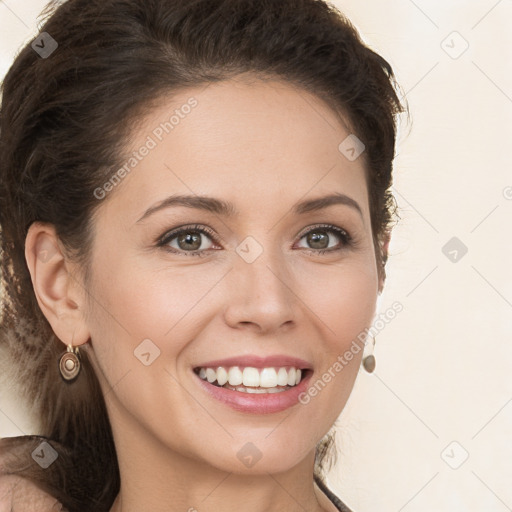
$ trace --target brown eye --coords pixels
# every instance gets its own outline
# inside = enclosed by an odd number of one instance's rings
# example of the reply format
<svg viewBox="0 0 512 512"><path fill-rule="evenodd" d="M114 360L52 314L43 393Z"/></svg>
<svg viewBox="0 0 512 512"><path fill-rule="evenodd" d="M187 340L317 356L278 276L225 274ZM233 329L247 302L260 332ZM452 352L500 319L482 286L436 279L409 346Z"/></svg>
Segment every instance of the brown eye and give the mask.
<svg viewBox="0 0 512 512"><path fill-rule="evenodd" d="M201 238L201 234L198 232L189 231L189 232L180 235L176 237L177 241L178 247L183 250L196 250L200 249L202 241Z"/></svg>
<svg viewBox="0 0 512 512"><path fill-rule="evenodd" d="M309 233L306 237L308 243L312 248L319 249L323 249L328 248L329 241L329 237L326 232L320 231L315 231Z"/></svg>
<svg viewBox="0 0 512 512"><path fill-rule="evenodd" d="M184 226L184 227L168 232L158 241L157 245L172 253L197 256L207 255L212 246L212 240L216 241L213 231L208 228L200 226ZM208 239L211 242L208 244Z"/></svg>
<svg viewBox="0 0 512 512"><path fill-rule="evenodd" d="M344 229L329 225L323 225L319 226L315 226L301 236L301 240L305 239L307 246L302 248L311 249L320 254L342 249L346 246L351 244L351 237Z"/></svg>

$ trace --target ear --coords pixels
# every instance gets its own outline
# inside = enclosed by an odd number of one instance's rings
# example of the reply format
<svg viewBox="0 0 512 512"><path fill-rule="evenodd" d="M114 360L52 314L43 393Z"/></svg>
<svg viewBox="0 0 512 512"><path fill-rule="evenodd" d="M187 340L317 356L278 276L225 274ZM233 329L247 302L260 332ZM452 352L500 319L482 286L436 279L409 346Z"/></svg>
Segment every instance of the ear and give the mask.
<svg viewBox="0 0 512 512"><path fill-rule="evenodd" d="M83 313L85 293L81 284L72 273L72 265L66 257L53 225L47 223L35 222L29 228L25 242L25 256L37 301L42 312L50 324L55 334L64 344L76 346L86 343L90 337Z"/></svg>
<svg viewBox="0 0 512 512"><path fill-rule="evenodd" d="M381 270L379 273L379 290L378 288L379 293L382 293L384 287L386 276L385 268L385 264L388 258L388 253L389 245L391 237L391 231L386 231L383 235L382 239L380 243L381 259Z"/></svg>

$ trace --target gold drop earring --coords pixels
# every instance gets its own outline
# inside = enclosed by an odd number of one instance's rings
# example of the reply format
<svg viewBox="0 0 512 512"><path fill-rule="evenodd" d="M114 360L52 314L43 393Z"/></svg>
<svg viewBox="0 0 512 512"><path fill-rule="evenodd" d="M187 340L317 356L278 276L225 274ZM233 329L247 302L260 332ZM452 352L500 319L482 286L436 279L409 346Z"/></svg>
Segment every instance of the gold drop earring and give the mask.
<svg viewBox="0 0 512 512"><path fill-rule="evenodd" d="M67 349L60 357L59 362L59 370L62 377L65 381L69 382L73 381L77 377L80 372L81 367L78 347L73 347L72 344L68 344Z"/></svg>

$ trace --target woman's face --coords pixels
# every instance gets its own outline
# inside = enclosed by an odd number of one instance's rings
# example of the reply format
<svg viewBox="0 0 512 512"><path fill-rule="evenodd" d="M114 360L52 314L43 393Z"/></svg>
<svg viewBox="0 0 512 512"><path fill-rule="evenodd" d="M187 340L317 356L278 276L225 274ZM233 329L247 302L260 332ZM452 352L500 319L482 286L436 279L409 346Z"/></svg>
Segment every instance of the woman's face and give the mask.
<svg viewBox="0 0 512 512"><path fill-rule="evenodd" d="M237 79L187 90L164 102L139 124L131 142L124 172L96 193L102 203L97 213L91 263L90 306L85 319L92 340L85 346L100 378L118 445L188 457L229 472L278 472L291 468L310 454L343 409L360 368L361 350L348 363L335 365L372 320L379 286L362 156L346 150L350 134L331 110L314 96L281 82L245 82ZM208 378L226 379L221 366L235 387L261 385L257 394L221 388ZM294 379L292 369L303 369L299 387L282 388ZM298 401L318 380L316 396ZM339 201L317 201L335 195ZM186 227L180 236L170 233Z"/></svg>

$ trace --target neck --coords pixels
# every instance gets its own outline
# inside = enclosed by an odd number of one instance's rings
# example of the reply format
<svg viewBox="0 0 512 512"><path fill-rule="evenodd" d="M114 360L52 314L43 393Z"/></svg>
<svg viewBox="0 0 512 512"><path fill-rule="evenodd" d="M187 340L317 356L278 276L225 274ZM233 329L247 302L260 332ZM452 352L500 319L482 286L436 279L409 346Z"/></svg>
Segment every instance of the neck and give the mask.
<svg viewBox="0 0 512 512"><path fill-rule="evenodd" d="M250 512L275 512L279 511L296 512L307 510L313 512L333 512L337 510L319 488L314 484L308 490L310 495L306 496L306 488L289 490L278 480L271 475L267 476L267 481L259 481L255 477L247 478L239 486L240 479L232 478L233 474L226 474L216 484L208 488L205 482L199 480L195 485L179 489L177 485L168 486L168 490L172 490L167 498L162 498L161 490L157 496L150 491L146 494L140 482L139 492L129 492L126 484L122 488L109 512L130 512L144 510L143 506L149 506L152 511L158 512L162 511L171 512L178 511L197 512L201 510L208 510L209 512L242 510Z"/></svg>
<svg viewBox="0 0 512 512"><path fill-rule="evenodd" d="M247 475L223 471L198 459L187 457L170 449L141 428L124 428L117 431L113 424L122 488L109 512L139 512L146 509L155 512L197 512L205 509L211 512L237 512L241 510L248 512L302 512L306 510L311 512L336 511L334 506L313 481L314 450L300 463L284 472Z"/></svg>

